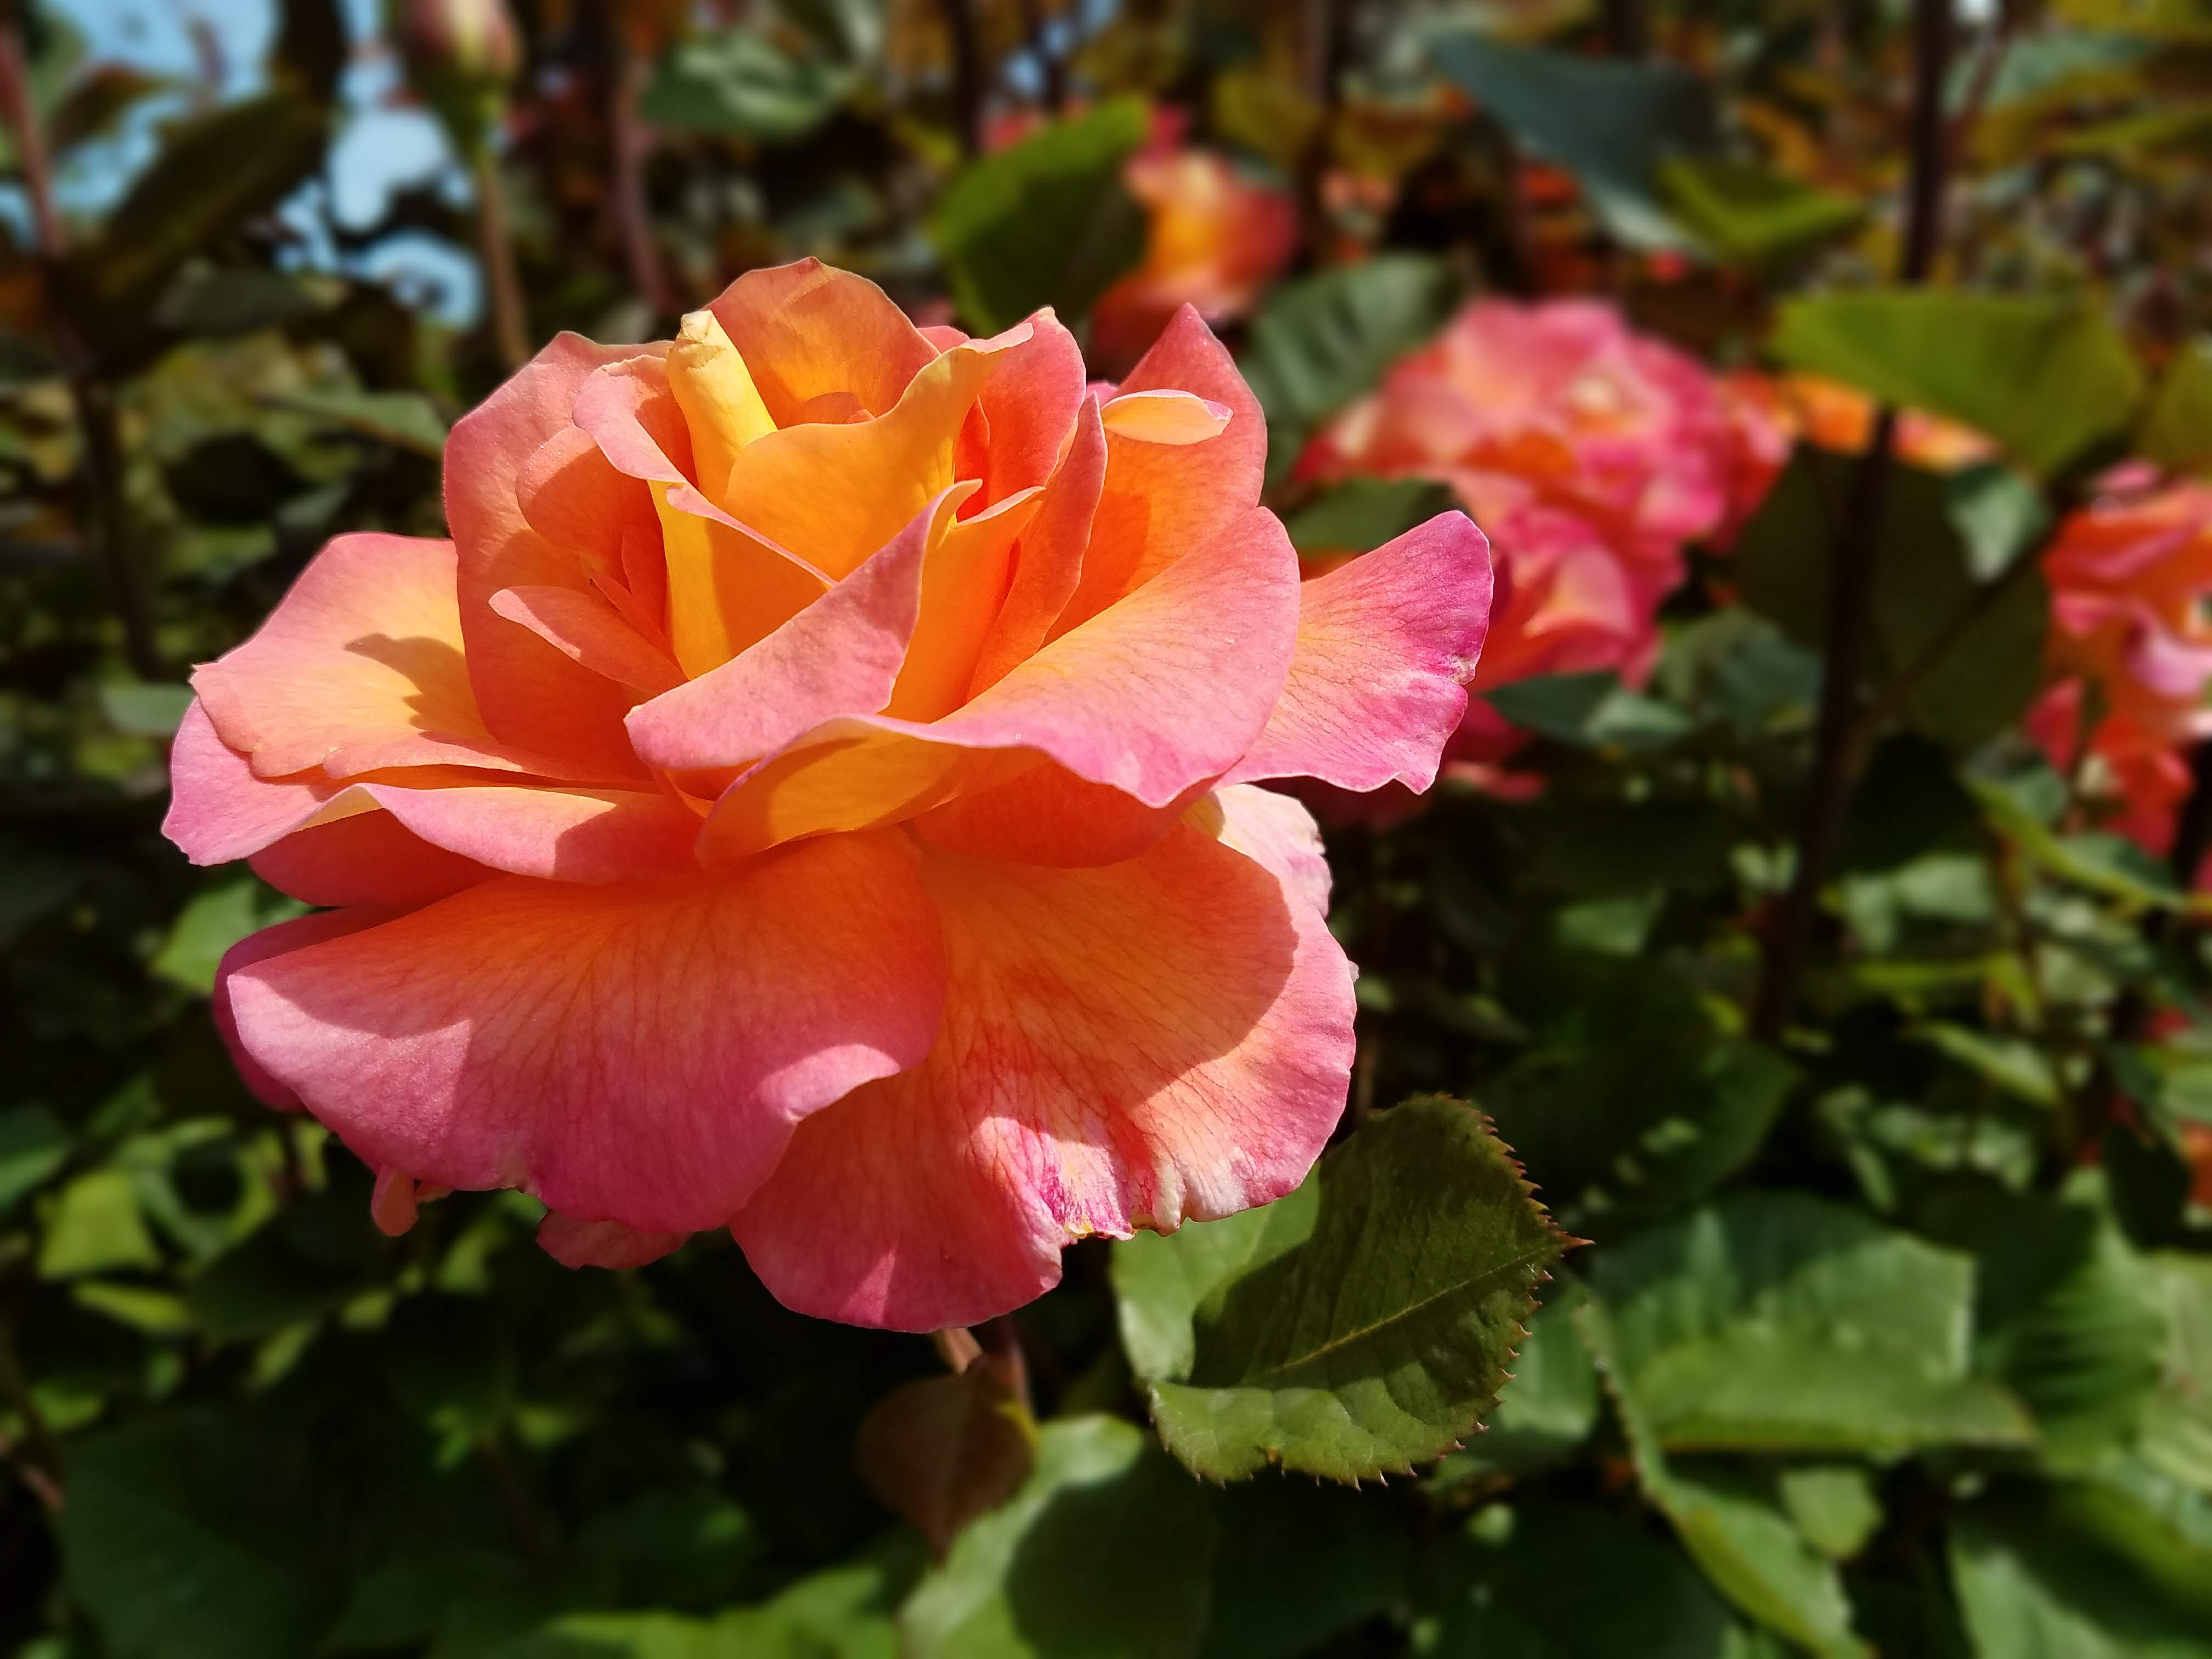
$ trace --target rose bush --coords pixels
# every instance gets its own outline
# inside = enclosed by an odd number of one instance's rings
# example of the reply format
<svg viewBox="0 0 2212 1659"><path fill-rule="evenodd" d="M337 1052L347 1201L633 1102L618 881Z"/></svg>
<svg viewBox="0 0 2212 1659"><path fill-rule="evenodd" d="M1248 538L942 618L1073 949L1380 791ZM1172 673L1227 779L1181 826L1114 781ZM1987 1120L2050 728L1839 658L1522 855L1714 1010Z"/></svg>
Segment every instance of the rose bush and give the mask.
<svg viewBox="0 0 2212 1659"><path fill-rule="evenodd" d="M436 1189L521 1188L550 1206L540 1239L571 1265L649 1261L696 1230L728 1225L774 1293L803 1312L920 1329L986 1318L1048 1289L1070 1240L1221 1216L1288 1192L1314 1163L1344 1104L1352 1055L1352 969L1322 922L1328 879L1310 818L1256 781L1302 775L1350 789L1427 785L1461 714L1489 612L1486 544L1464 517L1444 514L1327 579L1304 585L1281 525L1258 505L1266 434L1255 400L1199 317L1184 310L1120 388L1089 386L1075 340L1046 312L994 339L917 329L871 283L810 263L747 275L665 344L611 348L563 336L453 430L446 455L449 542L347 535L323 550L258 635L194 676L197 701L176 741L168 834L199 863L239 859L317 911L249 937L224 960L216 1007L242 1072L264 1100L310 1110L380 1172L375 1213L395 1230Z"/></svg>

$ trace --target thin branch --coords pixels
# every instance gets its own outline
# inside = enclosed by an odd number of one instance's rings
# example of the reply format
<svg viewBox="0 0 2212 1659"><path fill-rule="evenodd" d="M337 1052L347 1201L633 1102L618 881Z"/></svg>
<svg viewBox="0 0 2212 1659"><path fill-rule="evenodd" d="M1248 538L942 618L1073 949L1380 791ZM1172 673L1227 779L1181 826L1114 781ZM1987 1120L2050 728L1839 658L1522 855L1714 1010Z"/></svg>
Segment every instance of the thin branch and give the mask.
<svg viewBox="0 0 2212 1659"><path fill-rule="evenodd" d="M493 144L487 139L478 142L473 161L479 258L483 270L488 309L495 343L503 367L510 374L521 368L531 354L526 302L517 267L503 180Z"/></svg>
<svg viewBox="0 0 2212 1659"><path fill-rule="evenodd" d="M0 118L5 120L30 208L34 237L40 252L49 259L60 257L66 250L64 232L54 200L50 156L33 97L19 5L9 3L0 7Z"/></svg>
<svg viewBox="0 0 2212 1659"><path fill-rule="evenodd" d="M1762 938L1762 972L1751 1024L1753 1034L1771 1042L1779 1038L1795 1006L1824 886L1850 798L1869 605L1874 581L1882 507L1893 461L1897 411L1885 407L1876 417L1869 444L1852 474L1832 544L1823 678L1813 771L1791 885L1769 916ZM1913 0L1914 75L1911 155L1901 280L1908 285L1923 282L1933 269L1940 238L1948 148L1942 100L1952 33L1951 0Z"/></svg>
<svg viewBox="0 0 2212 1659"><path fill-rule="evenodd" d="M58 1447L21 1370L10 1326L5 1317L0 1317L0 1405L12 1411L21 1422L21 1435L15 1440L0 1435L0 1455L14 1465L21 1480L51 1514L58 1514L64 1505L63 1466Z"/></svg>

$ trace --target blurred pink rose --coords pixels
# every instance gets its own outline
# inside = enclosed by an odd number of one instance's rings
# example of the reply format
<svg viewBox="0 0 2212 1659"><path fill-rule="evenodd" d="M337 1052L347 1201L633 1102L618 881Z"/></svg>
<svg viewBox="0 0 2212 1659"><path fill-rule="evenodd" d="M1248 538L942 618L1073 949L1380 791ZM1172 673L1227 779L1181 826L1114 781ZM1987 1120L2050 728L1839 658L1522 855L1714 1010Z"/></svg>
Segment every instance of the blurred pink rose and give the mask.
<svg viewBox="0 0 2212 1659"><path fill-rule="evenodd" d="M1356 475L1431 477L1450 487L1490 537L1497 565L1492 626L1474 684L1476 690L1540 675L1609 669L1639 684L1657 656L1656 610L1684 576L1684 544L1730 532L1778 470L1789 442L1758 403L1729 395L1722 382L1682 351L1633 331L1611 306L1582 300L1524 304L1487 298L1467 307L1435 342L1397 362L1376 392L1343 413L1316 438L1298 465L1302 477L1326 483ZM1448 774L1505 793L1527 793L1496 769L1525 738L1479 698L1451 744Z"/></svg>

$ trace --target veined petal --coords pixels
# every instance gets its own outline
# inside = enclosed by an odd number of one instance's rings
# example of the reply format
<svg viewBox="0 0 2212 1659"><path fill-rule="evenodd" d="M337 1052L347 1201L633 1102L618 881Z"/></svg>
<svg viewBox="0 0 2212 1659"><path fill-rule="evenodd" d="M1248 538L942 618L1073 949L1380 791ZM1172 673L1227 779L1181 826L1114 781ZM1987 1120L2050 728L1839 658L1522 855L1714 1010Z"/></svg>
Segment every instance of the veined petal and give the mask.
<svg viewBox="0 0 2212 1659"><path fill-rule="evenodd" d="M288 952L356 933L384 922L395 913L388 909L358 907L297 916L258 931L230 947L218 965L210 1005L211 1018L248 1090L264 1103L277 1110L302 1110L301 1100L289 1086L267 1072L240 1042L231 992L234 975Z"/></svg>
<svg viewBox="0 0 2212 1659"><path fill-rule="evenodd" d="M387 768L443 763L574 777L579 771L562 760L501 743L489 732L477 704L465 653L455 591L455 552L452 543L367 533L337 537L312 561L258 631L218 661L196 669L192 684L217 735L266 779L319 769L335 778Z"/></svg>
<svg viewBox="0 0 2212 1659"><path fill-rule="evenodd" d="M1218 788L1194 811L1194 820L1223 842L1269 869L1285 887L1326 915L1333 882L1318 824L1305 805L1289 796L1246 783Z"/></svg>
<svg viewBox="0 0 2212 1659"><path fill-rule="evenodd" d="M459 556L456 585L469 673L487 727L502 740L570 758L571 775L621 777L629 758L619 721L628 705L620 690L489 610L490 595L511 586L588 585L591 569L574 550L556 545L525 517L518 487L540 448L569 429L577 392L590 375L606 363L659 354L665 347L605 347L564 332L453 428L443 453L447 517Z"/></svg>
<svg viewBox="0 0 2212 1659"><path fill-rule="evenodd" d="M854 1088L919 1061L938 1030L945 972L937 921L902 837L824 838L723 877L605 889L504 877L371 928L264 958L232 974L229 994L244 1051L368 1162L453 1188L522 1187L565 1213L657 1233L715 1226L737 1211L781 1156L793 1124Z"/></svg>
<svg viewBox="0 0 2212 1659"><path fill-rule="evenodd" d="M1273 515L1255 509L1088 625L1064 635L955 713L927 726L883 716L848 716L825 723L739 778L719 800L700 842L702 861L725 863L798 836L896 823L968 793L1009 782L1043 758L1155 808L1174 803L1233 766L1264 726L1287 672L1298 599L1294 553Z"/></svg>
<svg viewBox="0 0 2212 1659"><path fill-rule="evenodd" d="M1297 646L1281 698L1252 750L1229 775L1229 781L1309 775L1352 791L1368 791L1395 781L1419 791L1433 783L1444 744L1460 723L1488 624L1492 580L1487 540L1464 515L1449 512L1303 586Z"/></svg>
<svg viewBox="0 0 2212 1659"><path fill-rule="evenodd" d="M944 922L950 978L942 1034L921 1066L866 1086L801 1124L781 1164L731 1225L757 1273L786 1305L817 1316L915 1330L976 1322L1025 1303L1058 1281L1061 1248L1075 1238L1221 1216L1282 1195L1304 1178L1342 1109L1352 1055L1352 970L1315 909L1260 865L1186 827L1139 859L1096 870L1041 870L930 855L923 870Z"/></svg>
<svg viewBox="0 0 2212 1659"><path fill-rule="evenodd" d="M1200 441L1161 441L1131 432L1108 432L1109 465L1079 586L1056 626L1062 633L1097 614L1232 524L1258 503L1267 455L1264 416L1230 357L1196 312L1186 304L1109 401L1158 389L1184 392L1229 411L1218 435Z"/></svg>
<svg viewBox="0 0 2212 1659"><path fill-rule="evenodd" d="M477 861L422 839L389 811L371 809L313 823L284 836L248 856L249 866L262 880L293 898L316 906L412 907L434 902L496 873Z"/></svg>

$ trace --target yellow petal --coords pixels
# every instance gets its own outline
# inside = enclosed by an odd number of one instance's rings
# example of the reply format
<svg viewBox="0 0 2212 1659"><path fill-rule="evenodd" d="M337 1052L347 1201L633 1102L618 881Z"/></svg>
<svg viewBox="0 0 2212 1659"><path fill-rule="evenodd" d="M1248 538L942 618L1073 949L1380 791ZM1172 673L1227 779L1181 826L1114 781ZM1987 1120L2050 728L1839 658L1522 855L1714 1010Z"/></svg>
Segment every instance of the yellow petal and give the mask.
<svg viewBox="0 0 2212 1659"><path fill-rule="evenodd" d="M720 506L736 456L745 446L776 429L743 357L711 311L698 311L685 315L666 358L668 381L690 434L697 484L708 499Z"/></svg>

